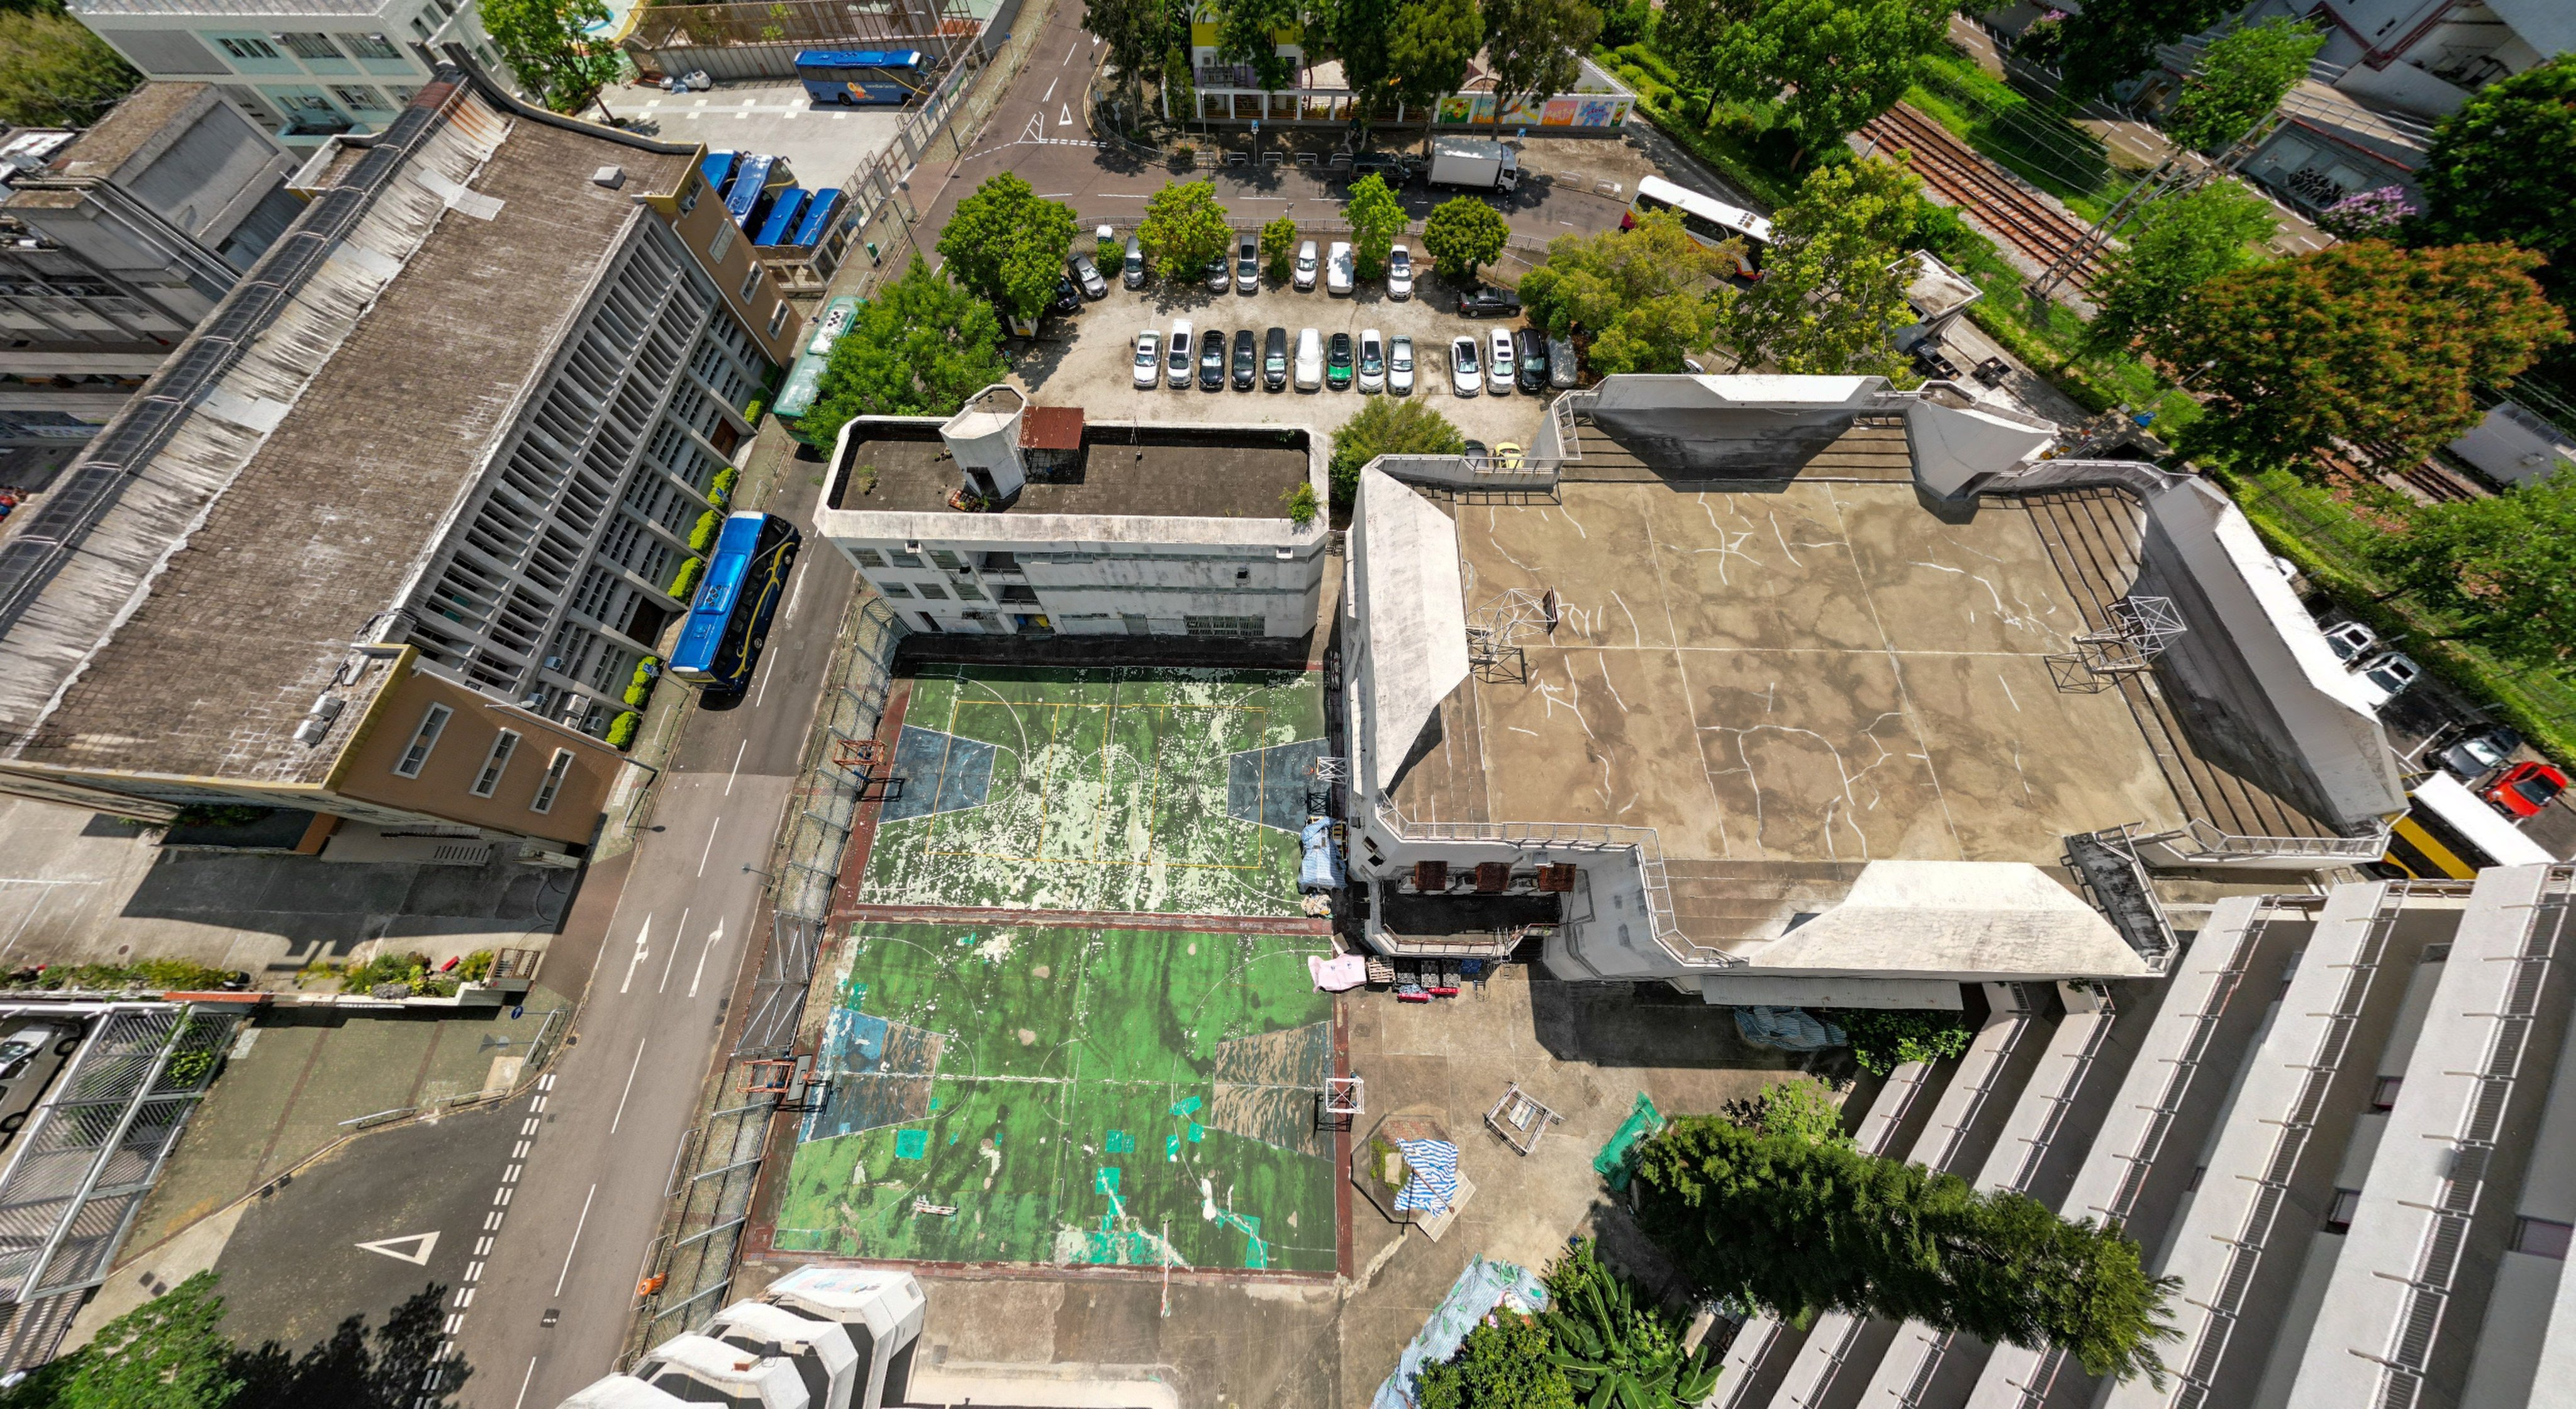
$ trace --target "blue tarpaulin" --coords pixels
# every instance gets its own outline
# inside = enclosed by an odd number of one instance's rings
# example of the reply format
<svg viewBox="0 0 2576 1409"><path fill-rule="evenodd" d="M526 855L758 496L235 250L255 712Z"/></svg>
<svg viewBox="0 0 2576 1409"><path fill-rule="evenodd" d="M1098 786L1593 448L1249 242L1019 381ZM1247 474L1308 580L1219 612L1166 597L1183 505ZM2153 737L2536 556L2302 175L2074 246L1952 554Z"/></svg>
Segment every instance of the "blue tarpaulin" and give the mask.
<svg viewBox="0 0 2576 1409"><path fill-rule="evenodd" d="M1415 1409L1416 1378L1423 1367L1447 1361L1456 1352L1471 1329L1500 1306L1525 1315L1543 1308L1547 1294L1537 1275L1515 1264L1474 1257L1417 1335L1402 1351L1396 1368L1373 1397L1371 1409Z"/></svg>
<svg viewBox="0 0 2576 1409"><path fill-rule="evenodd" d="M1401 1140L1396 1143L1408 1170L1408 1180L1395 1199L1396 1210L1437 1214L1448 1209L1457 1194L1457 1148L1452 1142L1432 1140Z"/></svg>
<svg viewBox="0 0 2576 1409"><path fill-rule="evenodd" d="M1333 840L1331 819L1318 817L1309 821L1301 832L1301 841L1304 849L1299 872L1299 886L1307 890L1338 890L1346 884L1341 854Z"/></svg>

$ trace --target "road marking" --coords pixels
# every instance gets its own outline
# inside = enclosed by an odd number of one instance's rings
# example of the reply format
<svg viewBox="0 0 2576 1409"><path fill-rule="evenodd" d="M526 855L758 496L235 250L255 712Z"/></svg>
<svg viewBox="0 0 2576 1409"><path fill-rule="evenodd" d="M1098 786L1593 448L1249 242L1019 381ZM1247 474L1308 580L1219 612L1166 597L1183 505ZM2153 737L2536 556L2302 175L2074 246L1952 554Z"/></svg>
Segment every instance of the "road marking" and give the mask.
<svg viewBox="0 0 2576 1409"><path fill-rule="evenodd" d="M801 589L806 575L798 575L794 585L791 589L791 595L780 624L792 623L798 604L801 599Z"/></svg>
<svg viewBox="0 0 2576 1409"><path fill-rule="evenodd" d="M463 1280L469 1283L478 1281L485 1264L482 1260L470 1263Z"/></svg>
<svg viewBox="0 0 2576 1409"><path fill-rule="evenodd" d="M652 915L648 913L636 937L634 949L628 970L619 990L621 995L628 993L636 970L648 955L647 943ZM532 1105L531 1110L541 1109L540 1105ZM542 1102L544 1097L540 1096L537 1101Z"/></svg>
<svg viewBox="0 0 2576 1409"><path fill-rule="evenodd" d="M461 1310L469 1307L475 1294L475 1289L470 1286L459 1291L453 1304L457 1309Z"/></svg>
<svg viewBox="0 0 2576 1409"><path fill-rule="evenodd" d="M532 1357L528 1370L523 1376L523 1382L522 1387L514 1403L513 1409L523 1409L525 1399L537 1362L536 1357Z"/></svg>
<svg viewBox="0 0 2576 1409"><path fill-rule="evenodd" d="M705 962L712 949L724 938L724 925L721 919L709 936L700 958L687 996L693 998L697 996Z"/></svg>
<svg viewBox="0 0 2576 1409"><path fill-rule="evenodd" d="M505 1208L514 1194L514 1188L505 1185L496 1190L496 1201Z"/></svg>
<svg viewBox="0 0 2576 1409"><path fill-rule="evenodd" d="M434 1231L426 1233L402 1236L355 1244L356 1248L414 1265L425 1266L433 1252L440 1234ZM397 1246L411 1244L410 1251L397 1251Z"/></svg>
<svg viewBox="0 0 2576 1409"><path fill-rule="evenodd" d="M542 1122L532 1115L524 1122L520 1134L524 1136L534 1135Z"/></svg>
<svg viewBox="0 0 2576 1409"><path fill-rule="evenodd" d="M479 1258L487 1256L496 1240L487 1236L478 1240L472 1255Z"/></svg>
<svg viewBox="0 0 2576 1409"><path fill-rule="evenodd" d="M1073 45L1069 46L1068 53L1061 66L1070 65L1081 48L1078 40Z"/></svg>
<svg viewBox="0 0 2576 1409"><path fill-rule="evenodd" d="M556 1081L556 1074L551 1072L541 1077L537 1087L541 1091L551 1091Z"/></svg>
<svg viewBox="0 0 2576 1409"><path fill-rule="evenodd" d="M723 795L728 797L738 775L739 765L746 750L748 741L746 736L738 746L737 757L729 771L727 783Z"/></svg>
<svg viewBox="0 0 2576 1409"><path fill-rule="evenodd" d="M500 1226L504 1216L500 1211L494 1211L488 1215L486 1223L484 1227L486 1232L494 1231Z"/></svg>
<svg viewBox="0 0 2576 1409"><path fill-rule="evenodd" d="M585 1197L585 1205L577 1222L554 1295L560 1296L568 1278L569 1270L591 1203L596 1191L596 1182Z"/></svg>
<svg viewBox="0 0 2576 1409"><path fill-rule="evenodd" d="M622 1114L624 1106L631 1095L632 1086L640 1066L641 1057L646 1047L648 1039L639 1039L638 1050L631 1064L629 1077L622 1091L620 1101L613 1119L610 1134L614 1135L622 1122Z"/></svg>
<svg viewBox="0 0 2576 1409"><path fill-rule="evenodd" d="M666 966L656 993L666 992L668 981L675 963L677 950L681 945L676 940L669 954L666 958ZM677 935L684 937L690 909L685 908L675 931Z"/></svg>
<svg viewBox="0 0 2576 1409"><path fill-rule="evenodd" d="M532 1141L522 1139L515 1144L510 1158L515 1161L524 1159L532 1145Z"/></svg>
<svg viewBox="0 0 2576 1409"><path fill-rule="evenodd" d="M540 1095L532 1100L530 1108L532 1113L539 1113L543 1111L548 1097Z"/></svg>
<svg viewBox="0 0 2576 1409"><path fill-rule="evenodd" d="M461 1313L452 1313L447 1319L442 1334L449 1336L453 1336L460 1326L464 1318Z"/></svg>
<svg viewBox="0 0 2576 1409"><path fill-rule="evenodd" d="M766 686L774 672L776 654L772 653L769 659L764 661L761 671L761 684L754 701L754 706L757 710L765 700Z"/></svg>
<svg viewBox="0 0 2576 1409"><path fill-rule="evenodd" d="M502 1181L505 1185L517 1182L524 1165L513 1163L506 1169Z"/></svg>
<svg viewBox="0 0 2576 1409"><path fill-rule="evenodd" d="M1041 103L1051 100L1053 91L1058 80L1051 78L1049 85L1041 97Z"/></svg>
<svg viewBox="0 0 2576 1409"><path fill-rule="evenodd" d="M1059 126L1071 127L1074 121L1068 104L1062 105Z"/></svg>
<svg viewBox="0 0 2576 1409"><path fill-rule="evenodd" d="M702 856L700 865L697 870L697 875L702 877L704 873L704 868L711 853L713 841L721 822L721 815L711 821L709 835Z"/></svg>

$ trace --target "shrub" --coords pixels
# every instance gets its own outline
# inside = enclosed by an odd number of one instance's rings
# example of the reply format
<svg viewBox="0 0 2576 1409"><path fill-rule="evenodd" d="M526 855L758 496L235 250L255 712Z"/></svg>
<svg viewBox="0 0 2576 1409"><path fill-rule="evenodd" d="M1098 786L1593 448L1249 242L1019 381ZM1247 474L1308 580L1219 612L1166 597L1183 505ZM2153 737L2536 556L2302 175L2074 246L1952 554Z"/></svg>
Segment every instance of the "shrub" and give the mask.
<svg viewBox="0 0 2576 1409"><path fill-rule="evenodd" d="M382 953L361 964L349 966L339 971L342 993L364 994L380 983L407 983L419 992L428 977L429 961L426 956L417 952Z"/></svg>
<svg viewBox="0 0 2576 1409"><path fill-rule="evenodd" d="M1282 496L1289 517L1295 526L1303 528L1313 523L1317 513L1317 499L1310 484L1301 482Z"/></svg>
<svg viewBox="0 0 2576 1409"><path fill-rule="evenodd" d="M209 991L217 988L229 975L228 971L209 967L191 960L172 958L151 958L124 964L48 965L25 979L11 979L9 986L110 992L140 989L156 991Z"/></svg>
<svg viewBox="0 0 2576 1409"><path fill-rule="evenodd" d="M489 977L496 963L495 951L487 949L470 952L462 958L455 973L457 977L465 981L478 982Z"/></svg>
<svg viewBox="0 0 2576 1409"><path fill-rule="evenodd" d="M709 550L720 530L722 516L719 510L709 509L701 514L692 529L687 542L691 553L703 554Z"/></svg>
<svg viewBox="0 0 2576 1409"><path fill-rule="evenodd" d="M1332 499L1336 506L1347 507L1354 499L1361 469L1381 454L1455 455L1463 452L1464 437L1445 417L1420 400L1377 398L1334 432L1331 471Z"/></svg>
<svg viewBox="0 0 2576 1409"><path fill-rule="evenodd" d="M683 562L676 574L669 589L669 594L685 603L691 600L692 593L704 571L704 559L697 557L690 557Z"/></svg>
<svg viewBox="0 0 2576 1409"><path fill-rule="evenodd" d="M191 804L180 808L172 821L171 826L209 827L217 828L246 826L268 817L275 809L242 804Z"/></svg>
<svg viewBox="0 0 2576 1409"><path fill-rule="evenodd" d="M1935 1062L1956 1057L1965 1051L1974 1033L1956 1012L1935 1012L1871 1009L1820 1011L1818 1016L1843 1028L1849 1038L1856 1062L1866 1071L1884 1076L1905 1062Z"/></svg>
<svg viewBox="0 0 2576 1409"><path fill-rule="evenodd" d="M709 497L712 503L719 507L729 504L739 480L739 469L728 464L717 471L711 480Z"/></svg>
<svg viewBox="0 0 2576 1409"><path fill-rule="evenodd" d="M756 397L746 407L743 412L744 420L756 430L767 407L766 398Z"/></svg>
<svg viewBox="0 0 2576 1409"><path fill-rule="evenodd" d="M632 709L617 714L610 722L605 739L611 746L621 749L630 748L640 725L641 715Z"/></svg>

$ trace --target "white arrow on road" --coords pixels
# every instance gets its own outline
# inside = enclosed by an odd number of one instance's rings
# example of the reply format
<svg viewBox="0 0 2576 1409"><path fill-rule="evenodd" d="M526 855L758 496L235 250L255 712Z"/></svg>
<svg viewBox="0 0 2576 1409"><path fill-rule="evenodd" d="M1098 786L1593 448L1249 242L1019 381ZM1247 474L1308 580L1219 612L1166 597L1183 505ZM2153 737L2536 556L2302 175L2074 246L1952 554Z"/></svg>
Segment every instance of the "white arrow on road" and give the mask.
<svg viewBox="0 0 2576 1409"><path fill-rule="evenodd" d="M379 1254L398 1261L414 1265L426 1265L440 1236L438 1231L354 1244L358 1249ZM411 1245L412 1251L398 1251L397 1247Z"/></svg>
<svg viewBox="0 0 2576 1409"><path fill-rule="evenodd" d="M696 967L688 993L689 997L693 998L697 996L706 960L715 945L721 942L724 936L724 922L720 919L717 925L708 938Z"/></svg>
<svg viewBox="0 0 2576 1409"><path fill-rule="evenodd" d="M636 970L648 955L647 945L651 916L648 914L636 938L634 952L625 981L621 983L620 993L624 995L628 990Z"/></svg>

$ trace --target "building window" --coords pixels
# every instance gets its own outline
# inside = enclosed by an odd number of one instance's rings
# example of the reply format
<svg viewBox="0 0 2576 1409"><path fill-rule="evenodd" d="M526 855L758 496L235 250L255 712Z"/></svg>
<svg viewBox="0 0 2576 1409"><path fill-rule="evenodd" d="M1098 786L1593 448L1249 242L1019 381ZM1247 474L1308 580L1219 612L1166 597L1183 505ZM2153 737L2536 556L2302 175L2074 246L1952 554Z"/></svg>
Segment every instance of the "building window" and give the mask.
<svg viewBox="0 0 2576 1409"><path fill-rule="evenodd" d="M790 312L789 304L782 297L775 306L767 323L767 336L774 338L779 334Z"/></svg>
<svg viewBox="0 0 2576 1409"><path fill-rule="evenodd" d="M711 237L708 249L708 257L711 264L720 265L728 254L737 232L730 218L718 219L716 233Z"/></svg>
<svg viewBox="0 0 2576 1409"><path fill-rule="evenodd" d="M331 92L340 103L354 111L390 111L381 93L373 87L364 85L331 85Z"/></svg>
<svg viewBox="0 0 2576 1409"><path fill-rule="evenodd" d="M747 273L739 291L740 300L747 304L752 301L761 281L762 270L755 259Z"/></svg>
<svg viewBox="0 0 2576 1409"><path fill-rule="evenodd" d="M529 810L541 814L550 812L567 774L573 757L572 750L558 748L551 757Z"/></svg>
<svg viewBox="0 0 2576 1409"><path fill-rule="evenodd" d="M967 583L960 583L955 586L956 597L962 601L983 601L987 598L979 586Z"/></svg>
<svg viewBox="0 0 2576 1409"><path fill-rule="evenodd" d="M2570 1249L2572 1235L2576 1235L2576 1225L2537 1218L2523 1217L2517 1219L2511 1245L2513 1251L2564 1261Z"/></svg>
<svg viewBox="0 0 2576 1409"><path fill-rule="evenodd" d="M215 41L229 57L245 60L275 60L280 56L267 42L254 38L219 38Z"/></svg>
<svg viewBox="0 0 2576 1409"><path fill-rule="evenodd" d="M470 791L473 796L487 798L492 796L521 738L517 731L503 730L496 735L486 759Z"/></svg>
<svg viewBox="0 0 2576 1409"><path fill-rule="evenodd" d="M701 186L697 180L691 179L685 186L680 195L677 208L680 214L684 216L692 212L698 202Z"/></svg>
<svg viewBox="0 0 2576 1409"><path fill-rule="evenodd" d="M429 707L409 744L393 770L396 775L407 778L417 777L453 713L447 705L433 703Z"/></svg>
<svg viewBox="0 0 2576 1409"><path fill-rule="evenodd" d="M1038 596L1032 588L1022 585L1004 585L999 588L999 600L1005 604L1034 605L1038 603Z"/></svg>
<svg viewBox="0 0 2576 1409"><path fill-rule="evenodd" d="M277 35L277 39L290 52L302 59L327 61L342 60L346 58L326 34L315 32L291 32Z"/></svg>
<svg viewBox="0 0 2576 1409"><path fill-rule="evenodd" d="M2339 1188L2335 1190L2325 1221L2324 1228L2326 1232L2340 1235L2348 1232L2357 1212L2361 1195L2360 1190Z"/></svg>
<svg viewBox="0 0 2576 1409"><path fill-rule="evenodd" d="M396 60L400 58L399 52L393 43L382 33L359 33L343 35L342 41L355 56L362 59L379 60Z"/></svg>
<svg viewBox="0 0 2576 1409"><path fill-rule="evenodd" d="M890 582L879 585L883 595L891 599L910 599L914 595L910 588L900 582Z"/></svg>
<svg viewBox="0 0 2576 1409"><path fill-rule="evenodd" d="M917 590L921 598L928 600L946 600L948 595L946 591L941 585L934 583L922 583L917 585Z"/></svg>
<svg viewBox="0 0 2576 1409"><path fill-rule="evenodd" d="M1223 638L1246 638L1261 636L1264 623L1263 618L1256 616L1185 616L1184 623L1187 634L1194 637Z"/></svg>
<svg viewBox="0 0 2576 1409"><path fill-rule="evenodd" d="M888 550L888 557L892 566L907 568L920 568L923 564L921 556L915 552Z"/></svg>
<svg viewBox="0 0 2576 1409"><path fill-rule="evenodd" d="M2370 1111L2374 1113L2387 1113L2393 1109L2404 1081L2403 1076L2382 1076L2377 1079L2369 1105Z"/></svg>
<svg viewBox="0 0 2576 1409"><path fill-rule="evenodd" d="M860 548L852 550L855 563L863 567L880 568L886 566L883 556L878 550L867 548Z"/></svg>
<svg viewBox="0 0 2576 1409"><path fill-rule="evenodd" d="M965 565L956 553L946 550L930 550L930 558L936 566L951 571L962 571Z"/></svg>

